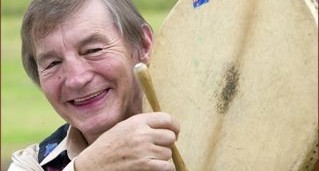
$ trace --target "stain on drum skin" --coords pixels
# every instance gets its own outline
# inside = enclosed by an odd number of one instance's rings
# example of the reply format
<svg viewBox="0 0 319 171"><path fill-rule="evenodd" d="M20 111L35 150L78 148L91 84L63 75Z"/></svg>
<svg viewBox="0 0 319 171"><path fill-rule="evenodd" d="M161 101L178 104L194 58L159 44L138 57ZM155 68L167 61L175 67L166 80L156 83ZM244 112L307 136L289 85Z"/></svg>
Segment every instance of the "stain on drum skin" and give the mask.
<svg viewBox="0 0 319 171"><path fill-rule="evenodd" d="M238 66L233 64L232 64L228 66L225 73L224 72L223 80L221 80L220 87L221 87L221 91L216 93L216 96L217 102L216 106L218 113L223 114L227 113L227 111L231 103L237 94L239 87L239 78L240 74L238 70Z"/></svg>

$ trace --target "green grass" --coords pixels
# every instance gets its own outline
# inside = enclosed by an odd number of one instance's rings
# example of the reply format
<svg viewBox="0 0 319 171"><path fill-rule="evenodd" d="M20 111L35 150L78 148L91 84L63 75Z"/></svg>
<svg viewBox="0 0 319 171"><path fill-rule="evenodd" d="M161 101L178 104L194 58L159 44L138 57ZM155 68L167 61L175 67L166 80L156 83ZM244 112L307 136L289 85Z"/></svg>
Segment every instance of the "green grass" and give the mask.
<svg viewBox="0 0 319 171"><path fill-rule="evenodd" d="M20 0L16 1L8 0L1 0L1 15L17 15L21 16L25 10L27 6L31 1L32 0Z"/></svg>
<svg viewBox="0 0 319 171"><path fill-rule="evenodd" d="M25 147L33 143L37 143L47 136L64 122L55 112L46 100L39 89L33 84L24 72L20 59L20 50L21 46L20 37L20 25L23 11L30 0L12 1L6 0L2 0L1 33L1 118L1 152L2 170L4 170L10 160L12 152ZM150 1L146 0L134 0L137 4L138 8L147 21L151 24L156 34L168 12L176 0L154 0Z"/></svg>

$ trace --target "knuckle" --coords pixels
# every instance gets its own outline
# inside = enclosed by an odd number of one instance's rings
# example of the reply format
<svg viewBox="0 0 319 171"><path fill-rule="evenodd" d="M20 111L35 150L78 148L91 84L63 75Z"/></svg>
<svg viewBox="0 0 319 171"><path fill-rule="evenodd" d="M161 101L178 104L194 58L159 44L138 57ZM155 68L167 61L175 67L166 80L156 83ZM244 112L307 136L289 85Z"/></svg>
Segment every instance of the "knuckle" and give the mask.
<svg viewBox="0 0 319 171"><path fill-rule="evenodd" d="M136 161L136 165L139 166L139 170L152 170L151 159L146 158L142 158Z"/></svg>
<svg viewBox="0 0 319 171"><path fill-rule="evenodd" d="M142 114L138 114L134 115L131 117L129 118L132 119L134 123L138 123L145 122L145 118L147 117L147 114L143 113Z"/></svg>
<svg viewBox="0 0 319 171"><path fill-rule="evenodd" d="M156 170L161 171L175 171L175 167L173 163L169 161L166 161L160 160L160 162L156 162L153 160L148 160L147 164L144 166L147 166L148 169L150 169L150 171Z"/></svg>
<svg viewBox="0 0 319 171"><path fill-rule="evenodd" d="M162 112L161 114L162 118L161 116L161 122L165 124L172 124L173 120L172 116L167 113Z"/></svg>
<svg viewBox="0 0 319 171"><path fill-rule="evenodd" d="M162 164L162 171L174 171L175 169L175 168L174 164L169 161L165 162Z"/></svg>
<svg viewBox="0 0 319 171"><path fill-rule="evenodd" d="M127 144L131 144L133 146L142 146L150 142L151 140L151 138L147 130L143 131L144 130L136 130L136 131L129 135L128 135L130 139L129 138L129 142L127 142Z"/></svg>
<svg viewBox="0 0 319 171"><path fill-rule="evenodd" d="M170 147L162 147L154 146L153 151L156 154L158 154L158 159L164 160L167 161L171 159L172 155L172 151Z"/></svg>
<svg viewBox="0 0 319 171"><path fill-rule="evenodd" d="M176 136L174 132L170 131L169 131L167 135L167 139L170 144L173 144L176 140Z"/></svg>
<svg viewBox="0 0 319 171"><path fill-rule="evenodd" d="M144 141L144 137L140 136L134 136L131 140L131 144L135 146L142 144Z"/></svg>
<svg viewBox="0 0 319 171"><path fill-rule="evenodd" d="M139 133L137 133L134 137L136 143L139 144L150 142L152 140L152 136L150 132L149 134L149 131L139 131Z"/></svg>
<svg viewBox="0 0 319 171"><path fill-rule="evenodd" d="M163 150L163 154L164 160L169 160L172 156L172 150L169 148L165 148L167 149Z"/></svg>

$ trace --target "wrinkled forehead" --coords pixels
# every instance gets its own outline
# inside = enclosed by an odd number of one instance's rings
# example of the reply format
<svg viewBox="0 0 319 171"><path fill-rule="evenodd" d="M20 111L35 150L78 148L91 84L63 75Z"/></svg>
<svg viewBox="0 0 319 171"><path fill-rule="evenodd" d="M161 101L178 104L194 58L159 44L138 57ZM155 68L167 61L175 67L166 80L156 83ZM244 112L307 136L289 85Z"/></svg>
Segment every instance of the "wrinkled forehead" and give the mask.
<svg viewBox="0 0 319 171"><path fill-rule="evenodd" d="M42 6L44 6L42 10L39 10L38 17L35 17L34 24L32 28L31 33L33 40L37 40L42 39L48 35L56 30L59 26L71 24L81 17L83 18L83 21L91 21L100 20L100 19L110 15L110 13L106 6L102 0L70 0L55 4L48 4Z"/></svg>

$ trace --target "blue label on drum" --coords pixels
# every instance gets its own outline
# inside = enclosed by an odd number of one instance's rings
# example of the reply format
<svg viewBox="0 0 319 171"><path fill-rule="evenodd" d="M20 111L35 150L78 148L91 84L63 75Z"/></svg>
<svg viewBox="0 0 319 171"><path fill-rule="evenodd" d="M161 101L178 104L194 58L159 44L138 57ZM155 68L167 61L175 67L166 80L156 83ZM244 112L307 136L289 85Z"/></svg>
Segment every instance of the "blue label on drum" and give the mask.
<svg viewBox="0 0 319 171"><path fill-rule="evenodd" d="M193 7L196 8L204 4L209 2L209 0L193 0Z"/></svg>

